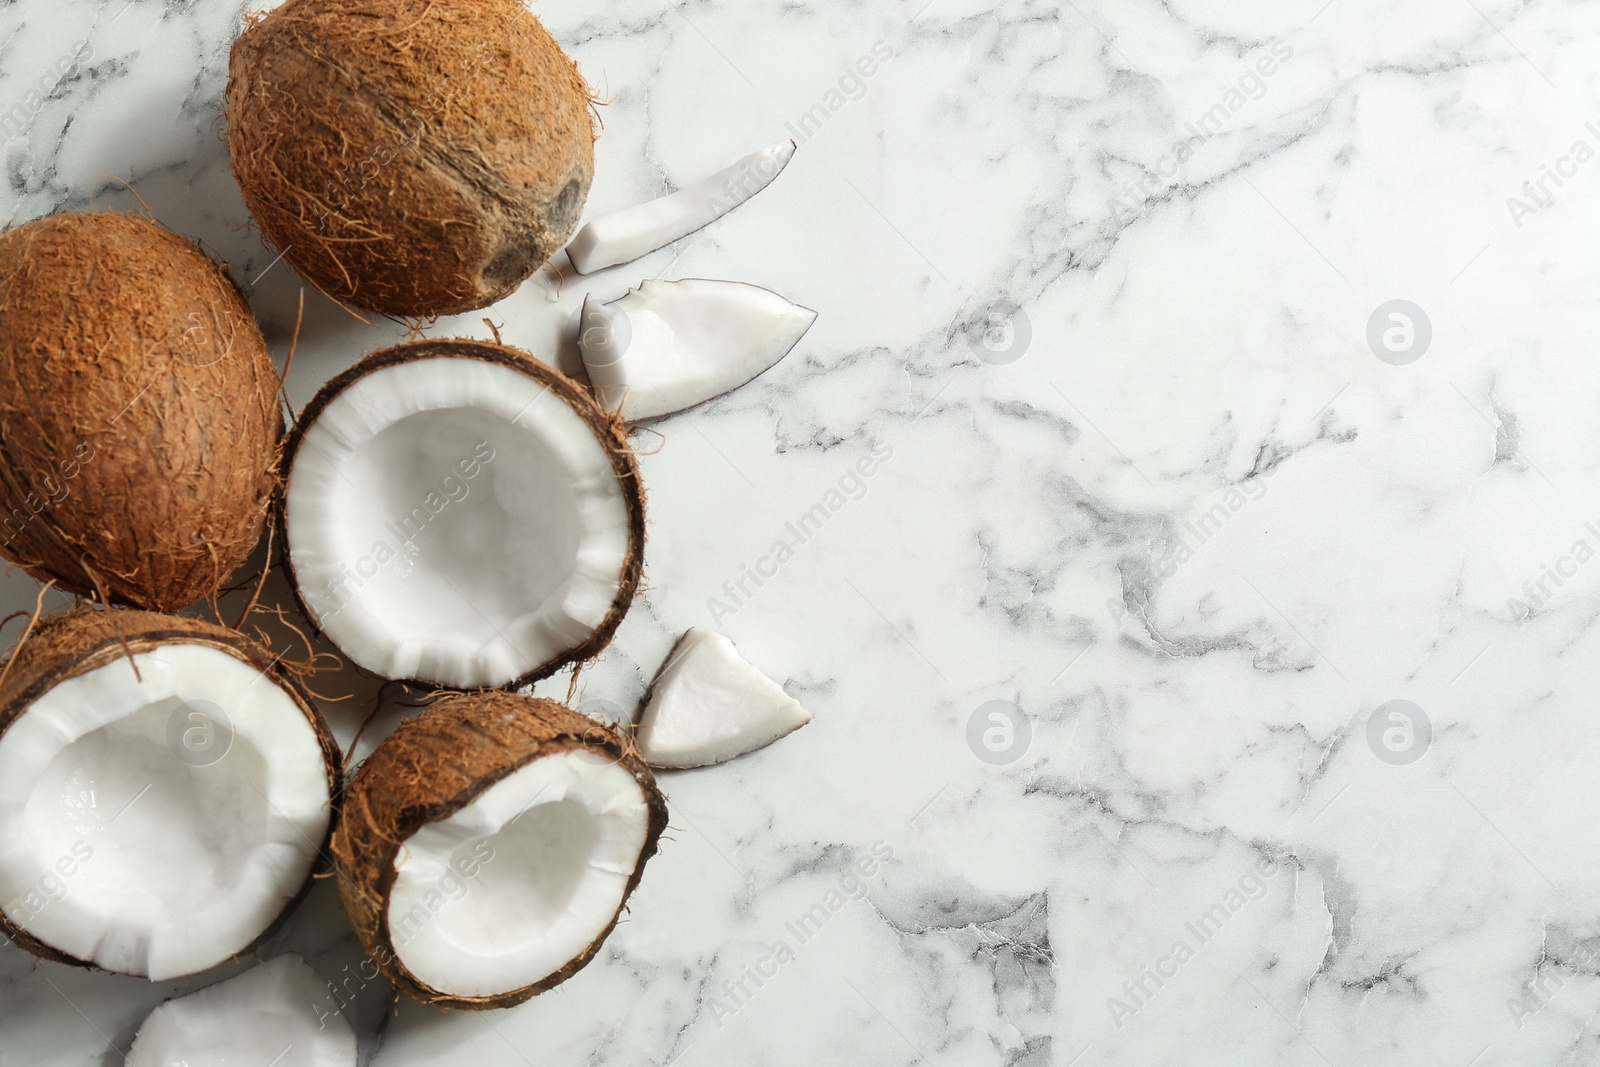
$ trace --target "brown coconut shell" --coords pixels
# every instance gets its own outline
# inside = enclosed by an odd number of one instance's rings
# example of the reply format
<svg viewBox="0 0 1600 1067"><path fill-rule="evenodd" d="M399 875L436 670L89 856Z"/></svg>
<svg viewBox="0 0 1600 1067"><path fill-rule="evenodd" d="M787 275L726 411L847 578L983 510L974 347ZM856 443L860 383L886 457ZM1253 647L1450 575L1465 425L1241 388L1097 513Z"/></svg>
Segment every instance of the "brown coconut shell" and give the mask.
<svg viewBox="0 0 1600 1067"><path fill-rule="evenodd" d="M231 48L227 92L227 137L232 167L258 228L299 272L327 294L368 309L399 316L433 316L483 307L509 294L566 242L578 220L592 179L594 134L590 91L576 67L540 22L517 0L292 0L247 27Z"/></svg>
<svg viewBox="0 0 1600 1067"><path fill-rule="evenodd" d="M416 340L374 352L326 383L304 408L288 436L282 460L282 481L286 485L306 432L334 399L356 382L375 371L415 360L439 358L474 359L509 367L537 381L574 410L589 425L611 459L613 470L622 486L629 517L629 547L619 578L619 591L603 621L585 642L530 672L504 683L500 688L520 688L547 677L570 664L586 662L599 654L610 642L632 602L642 579L646 534L643 490L636 458L627 437L626 424L602 408L587 389L530 354L505 345L473 339ZM319 619L304 600L294 567L285 506L276 513L278 537L283 546L287 580L301 614L320 631ZM413 678L400 681L427 688L438 687L435 681Z"/></svg>
<svg viewBox="0 0 1600 1067"><path fill-rule="evenodd" d="M255 548L274 489L283 418L277 402L278 377L257 323L227 273L191 242L146 219L110 213L70 212L38 219L0 237L0 556L78 595L99 595L145 608L173 611L212 595Z"/></svg>
<svg viewBox="0 0 1600 1067"><path fill-rule="evenodd" d="M198 619L129 609L104 611L81 607L42 620L6 656L7 667L0 683L0 739L40 696L64 682L111 663L121 657L143 653L168 644L201 644L224 652L260 670L292 699L312 726L321 746L336 817L337 813L342 755L328 724L301 684L259 645L235 631ZM0 934L39 958L78 967L99 969L96 965L63 952L31 935L0 912ZM263 931L256 943L268 938L310 888L311 879L285 907L279 920ZM330 819L329 838L317 843L319 852L326 857L335 819Z"/></svg>
<svg viewBox="0 0 1600 1067"><path fill-rule="evenodd" d="M365 950L399 989L421 1002L474 1010L511 1007L561 983L589 963L613 928L637 885L667 823L667 808L652 773L626 735L553 701L492 690L442 695L424 713L404 723L366 759L347 788L343 815L332 844L344 905ZM394 862L401 845L425 825L450 817L507 776L535 760L582 748L631 772L640 785L650 808L646 840L617 909L608 925L581 954L542 981L492 997L463 997L432 988L412 974L398 958L387 920L395 873Z"/></svg>

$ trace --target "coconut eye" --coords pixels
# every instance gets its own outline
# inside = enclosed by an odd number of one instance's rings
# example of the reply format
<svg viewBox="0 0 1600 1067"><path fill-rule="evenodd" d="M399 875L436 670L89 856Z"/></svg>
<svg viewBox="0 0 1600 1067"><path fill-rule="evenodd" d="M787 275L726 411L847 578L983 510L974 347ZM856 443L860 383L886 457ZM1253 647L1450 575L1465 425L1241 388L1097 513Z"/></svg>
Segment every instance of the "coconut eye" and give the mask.
<svg viewBox="0 0 1600 1067"><path fill-rule="evenodd" d="M421 342L377 353L329 384L307 408L290 443L284 523L292 579L308 612L325 634L358 664L380 675L464 688L533 680L602 647L625 611L639 577L644 524L636 470L623 440L588 394L527 355L485 342Z"/></svg>

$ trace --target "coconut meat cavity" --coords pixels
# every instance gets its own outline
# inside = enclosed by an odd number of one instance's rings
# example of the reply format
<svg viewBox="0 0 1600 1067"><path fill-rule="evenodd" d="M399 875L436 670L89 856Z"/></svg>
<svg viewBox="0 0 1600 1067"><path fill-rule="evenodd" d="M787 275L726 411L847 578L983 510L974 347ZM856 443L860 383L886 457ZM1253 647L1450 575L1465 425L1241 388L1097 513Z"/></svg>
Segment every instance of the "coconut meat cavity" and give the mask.
<svg viewBox="0 0 1600 1067"><path fill-rule="evenodd" d="M53 948L110 970L162 979L201 971L245 949L274 921L309 876L330 821L328 772L318 736L295 701L257 668L215 647L178 643L114 660L45 690L0 736L0 906L10 921Z"/></svg>
<svg viewBox="0 0 1600 1067"><path fill-rule="evenodd" d="M360 377L331 400L306 431L288 478L286 511L291 560L302 599L326 634L359 665L387 677L425 679L459 687L503 684L540 667L586 641L611 611L629 550L629 512L610 457L585 419L541 382L506 366L477 359L438 357L391 364Z"/></svg>
<svg viewBox="0 0 1600 1067"><path fill-rule="evenodd" d="M505 777L448 818L424 826L401 845L393 866L396 872L387 915L388 932L399 962L426 985L462 997L489 997L537 983L579 956L608 929L622 902L646 840L649 816L646 798L636 777L599 751L579 748L536 759Z"/></svg>

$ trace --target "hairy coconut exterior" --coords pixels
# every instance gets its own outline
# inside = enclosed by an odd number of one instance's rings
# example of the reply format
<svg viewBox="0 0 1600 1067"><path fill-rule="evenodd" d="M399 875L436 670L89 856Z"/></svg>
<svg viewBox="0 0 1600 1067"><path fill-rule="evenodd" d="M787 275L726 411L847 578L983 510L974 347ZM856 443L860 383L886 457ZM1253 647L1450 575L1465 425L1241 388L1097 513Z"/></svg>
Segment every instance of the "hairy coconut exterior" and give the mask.
<svg viewBox="0 0 1600 1067"><path fill-rule="evenodd" d="M536 18L517 0L291 0L247 28L231 48L227 94L227 136L232 166L247 205L263 233L298 271L326 293L368 309L399 316L432 316L480 308L508 295L565 243L578 219L592 179L594 130L589 91L577 68Z"/></svg>
<svg viewBox="0 0 1600 1067"><path fill-rule="evenodd" d="M343 903L365 950L399 988L418 1001L471 1010L511 1007L566 980L589 962L614 927L637 884L667 822L667 808L651 772L628 737L557 702L493 690L443 695L419 716L404 723L366 759L347 789L343 816L332 841ZM580 748L625 768L639 783L649 810L646 840L611 922L581 954L542 981L494 996L465 997L432 988L412 974L398 958L389 928L388 914L398 848L424 826L451 817L505 777L536 760Z"/></svg>
<svg viewBox="0 0 1600 1067"><path fill-rule="evenodd" d="M199 644L222 651L258 669L291 698L310 723L320 743L329 784L329 794L337 807L342 754L328 725L302 686L258 645L238 632L197 619L136 610L95 610L80 607L42 620L7 656L8 667L0 687L0 742L13 724L46 692L66 681L112 663L119 658L174 644ZM73 957L35 938L0 912L0 934L41 959L97 970L96 964ZM310 886L310 879L297 897L286 905L282 914L287 915ZM334 819L330 819L330 837L318 843L319 853L326 856ZM261 934L256 943L271 935L276 922Z"/></svg>
<svg viewBox="0 0 1600 1067"><path fill-rule="evenodd" d="M271 499L282 432L276 372L258 325L228 275L191 242L150 221L112 213L73 212L43 218L0 235L0 555L34 575L80 595L99 594L140 607L174 611L213 594L257 544Z"/></svg>
<svg viewBox="0 0 1600 1067"><path fill-rule="evenodd" d="M474 339L416 340L373 353L326 383L301 413L287 439L282 462L282 481L286 486L304 436L329 404L351 385L378 370L416 360L440 358L473 359L502 365L534 379L574 410L587 423L608 454L623 493L629 519L629 546L619 578L619 591L603 621L583 644L502 686L517 689L547 677L569 664L587 661L598 655L609 643L632 602L642 578L645 540L644 494L635 455L627 439L626 424L600 407L588 390L526 352L511 347ZM301 614L320 630L320 621L304 600L294 566L285 505L277 514L279 540L285 545L286 577ZM408 684L436 688L439 683L426 679L401 679Z"/></svg>

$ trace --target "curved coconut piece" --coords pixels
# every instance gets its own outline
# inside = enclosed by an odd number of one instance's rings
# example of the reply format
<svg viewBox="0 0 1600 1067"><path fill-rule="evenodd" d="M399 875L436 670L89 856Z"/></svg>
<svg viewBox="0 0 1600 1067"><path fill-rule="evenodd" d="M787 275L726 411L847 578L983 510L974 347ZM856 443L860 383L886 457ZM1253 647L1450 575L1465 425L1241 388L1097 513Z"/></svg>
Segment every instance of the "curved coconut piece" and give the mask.
<svg viewBox="0 0 1600 1067"><path fill-rule="evenodd" d="M483 307L509 294L567 241L579 217L592 178L594 132L588 87L575 66L538 20L517 0L440 3L423 0L291 0L250 25L231 47L227 93L227 137L231 162L246 204L262 232L303 276L329 295L375 311L402 316L442 315Z"/></svg>
<svg viewBox="0 0 1600 1067"><path fill-rule="evenodd" d="M132 610L75 611L42 621L16 652L0 689L0 931L40 958L163 980L200 972L244 951L265 934L303 891L328 839L341 756L328 727L301 687L261 648L234 631L197 620Z"/></svg>
<svg viewBox="0 0 1600 1067"><path fill-rule="evenodd" d="M176 610L212 595L257 545L274 487L282 421L277 400L278 379L258 325L225 272L189 241L145 219L107 213L63 213L31 222L0 237L0 449L0 555L42 580L52 578L65 590L163 610Z"/></svg>
<svg viewBox="0 0 1600 1067"><path fill-rule="evenodd" d="M172 1065L259 1064L275 1067L356 1067L357 1041L349 1024L339 1012L326 983L299 955L278 956L237 976L157 1006L140 1026L123 1067L168 1067Z"/></svg>
<svg viewBox="0 0 1600 1067"><path fill-rule="evenodd" d="M647 281L616 300L604 304L587 295L582 309L579 345L587 373L603 406L631 422L679 412L740 387L772 367L791 351L815 320L817 314L759 286L733 281L689 279L671 282Z"/></svg>
<svg viewBox="0 0 1600 1067"><path fill-rule="evenodd" d="M796 150L795 141L787 140L750 154L703 179L664 197L603 215L584 225L566 248L569 257L578 274L586 274L631 261L709 225L768 186L787 165Z"/></svg>
<svg viewBox="0 0 1600 1067"><path fill-rule="evenodd" d="M693 627L684 634L655 681L641 719L637 740L640 753L652 767L671 769L701 767L720 763L769 745L811 721L811 714L771 679L741 657L730 640L718 633Z"/></svg>
<svg viewBox="0 0 1600 1067"><path fill-rule="evenodd" d="M291 582L308 617L355 663L383 676L457 688L526 684L598 653L613 635L640 581L645 530L638 469L623 432L582 387L523 352L485 341L418 341L374 353L325 385L302 414L286 448L283 522Z"/></svg>
<svg viewBox="0 0 1600 1067"><path fill-rule="evenodd" d="M402 724L364 763L347 789L346 813L333 841L345 908L367 953L402 991L423 1002L474 1009L508 1007L563 982L593 958L639 881L668 817L651 772L623 735L550 700L487 691L443 696L419 716Z"/></svg>

